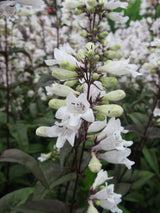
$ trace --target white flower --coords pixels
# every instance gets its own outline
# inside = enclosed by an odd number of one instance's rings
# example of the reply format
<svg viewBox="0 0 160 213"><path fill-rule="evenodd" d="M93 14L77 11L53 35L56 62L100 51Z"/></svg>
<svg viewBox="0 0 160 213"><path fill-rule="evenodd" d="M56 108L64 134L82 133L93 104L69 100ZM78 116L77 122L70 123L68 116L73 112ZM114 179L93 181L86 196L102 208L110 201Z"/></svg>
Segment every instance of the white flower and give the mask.
<svg viewBox="0 0 160 213"><path fill-rule="evenodd" d="M83 64L77 61L77 59L71 55L66 52L63 48L59 49L55 48L54 53L54 55L55 59L45 60L45 62L48 66L52 66L56 64L62 65L61 64L61 62L66 61L74 65L75 66L83 66Z"/></svg>
<svg viewBox="0 0 160 213"><path fill-rule="evenodd" d="M100 206L105 209L107 209L113 212L122 213L122 209L121 211L117 206L121 201L121 195L116 193L114 193L114 186L113 184L107 185L107 184L106 182L106 187L103 189L99 191L95 194L90 196L89 200L90 198L91 200L95 199L98 199L100 202Z"/></svg>
<svg viewBox="0 0 160 213"><path fill-rule="evenodd" d="M97 132L103 129L106 125L106 119L103 121L96 121L91 124L88 129L88 133L95 132Z"/></svg>
<svg viewBox="0 0 160 213"><path fill-rule="evenodd" d="M153 112L154 117L156 117L160 116L160 108L156 107Z"/></svg>
<svg viewBox="0 0 160 213"><path fill-rule="evenodd" d="M115 135L111 135L101 141L100 142L100 143L92 148L92 151L104 150L106 151L115 149L119 150L123 150L127 147L132 145L133 143L132 141L128 141L124 140L120 137L116 138L116 136Z"/></svg>
<svg viewBox="0 0 160 213"><path fill-rule="evenodd" d="M111 12L107 14L107 17L110 19L119 23L126 23L128 21L129 17L127 16L123 17L123 13L113 12Z"/></svg>
<svg viewBox="0 0 160 213"><path fill-rule="evenodd" d="M103 159L111 163L118 164L122 164L127 165L125 166L129 169L131 169L131 166L135 163L134 161L130 161L130 160L126 158L130 155L131 151L129 148L127 148L123 150L114 150L106 152L102 154L100 154L97 156L101 159Z"/></svg>
<svg viewBox="0 0 160 213"><path fill-rule="evenodd" d="M128 4L127 2L122 2L118 0L114 0L108 1L109 0L104 0L104 8L106 9L113 10L119 7L124 8L125 8L129 5Z"/></svg>
<svg viewBox="0 0 160 213"><path fill-rule="evenodd" d="M110 62L105 65L101 67L99 67L98 71L101 72L106 72L111 74L120 76L123 75L130 74L134 77L139 76L137 75L142 75L142 74L135 71L138 69L137 65L133 64L129 64L129 60L121 60L119 61L114 61Z"/></svg>
<svg viewBox="0 0 160 213"><path fill-rule="evenodd" d="M56 125L53 126L48 129L46 133L48 137L58 137L56 142L56 146L57 148L61 148L63 147L65 142L66 142L66 140L71 144L69 145L74 146L74 144L76 133L78 129L77 127L75 128L70 128L66 126L61 126L61 123L60 126Z"/></svg>
<svg viewBox="0 0 160 213"><path fill-rule="evenodd" d="M52 152L51 152L47 154L41 153L40 157L38 157L38 160L41 162L43 162L47 160L51 157Z"/></svg>
<svg viewBox="0 0 160 213"><path fill-rule="evenodd" d="M8 17L9 16L13 16L16 12L16 7L15 9L16 1L3 1L1 2L0 3L0 13L5 16Z"/></svg>
<svg viewBox="0 0 160 213"><path fill-rule="evenodd" d="M104 129L97 137L97 139L98 141L106 137L114 134L114 136L117 140L120 139L121 139L121 135L119 134L123 133L127 133L128 131L123 129L125 128L121 126L121 124L120 119L115 119L115 117L112 117L109 121Z"/></svg>
<svg viewBox="0 0 160 213"><path fill-rule="evenodd" d="M92 99L90 100L95 101L98 96L99 95L103 96L105 93L105 91L103 89L102 83L98 81L94 81L93 84L90 85L90 90L89 99ZM88 86L85 82L84 86L84 90L83 88L85 94L87 95L88 87Z"/></svg>
<svg viewBox="0 0 160 213"><path fill-rule="evenodd" d="M30 5L34 7L40 7L44 4L43 0L16 0L17 3L24 5Z"/></svg>
<svg viewBox="0 0 160 213"><path fill-rule="evenodd" d="M55 115L56 118L61 119L69 119L69 125L75 127L73 126L77 126L81 119L83 119L89 122L93 122L94 120L94 116L93 111L90 107L90 105L86 98L86 95L82 93L78 98L73 95L73 93L69 93L66 99L66 106L59 108Z"/></svg>
<svg viewBox="0 0 160 213"><path fill-rule="evenodd" d="M114 178L112 177L109 178L106 170L105 172L103 169L99 171L95 180L91 188L94 190L99 186L105 182L105 181Z"/></svg>

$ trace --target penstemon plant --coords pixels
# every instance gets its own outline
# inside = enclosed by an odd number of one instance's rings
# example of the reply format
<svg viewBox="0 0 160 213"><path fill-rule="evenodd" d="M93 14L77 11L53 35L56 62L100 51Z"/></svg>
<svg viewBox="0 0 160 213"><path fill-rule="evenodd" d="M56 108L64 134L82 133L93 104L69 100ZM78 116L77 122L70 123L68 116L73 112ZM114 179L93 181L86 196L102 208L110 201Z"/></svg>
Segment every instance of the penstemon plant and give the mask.
<svg viewBox="0 0 160 213"><path fill-rule="evenodd" d="M114 184L109 185L106 181L113 178L108 177L107 171L103 170L102 160L115 164L124 164L129 170L134 163L127 158L132 153L130 147L133 142L122 139L121 133L128 133L121 125L120 119L116 118L122 115L123 109L121 106L112 102L119 101L125 97L125 92L119 89L113 90L111 89L116 86L117 80L114 75L120 76L130 74L134 77L141 74L137 72L137 65L129 64L129 60L118 60L122 57L115 51L120 48L116 46L110 48L105 40L108 33L104 30L101 24L105 22L108 18L123 23L127 21L128 17L123 17L121 13L112 11L118 7L127 8L127 3L123 3L119 1L80 1L68 1L63 2L64 9L76 14L75 20L79 20L79 16L85 18L84 22L88 25L82 28L81 34L85 39L86 43L84 47L73 54L63 48L54 50L54 59L45 61L48 66L52 66L59 65L55 68L52 68L52 76L59 81L45 88L48 96L57 96L49 101L49 106L55 110L57 110L54 117L58 119L52 127L42 126L36 130L36 135L44 137L56 137L56 146L60 151L60 156L63 156L63 148L68 141L71 147L69 157L65 156L66 160L71 161L69 170L75 173L76 177L73 186L73 190L70 201L69 212L72 213L78 204L76 193L78 189L80 177L83 177L87 168L97 175L94 182L90 187L88 201L88 207L83 212L95 213L99 211L93 206L96 204L101 207L112 212L123 212L117 206L121 201L121 195L114 192ZM46 154L41 154L40 161L44 161L54 156L51 152ZM65 194L66 198L71 180L66 184ZM85 160L87 153L88 157ZM101 186L105 183L105 186Z"/></svg>
<svg viewBox="0 0 160 213"><path fill-rule="evenodd" d="M26 155L25 156L33 165L27 164L37 178L48 191L46 191L54 194L52 198L63 201L67 204L62 211L71 213L77 211L81 206L81 198L79 197L81 181L89 180L87 174L93 177L85 197L86 201L81 212L94 213L101 212L105 209L115 213L120 213L123 211L117 206L121 201L122 195L114 192L114 179L117 177L111 177L107 168L113 167L109 164L123 164L130 170L134 162L128 159L131 152L130 147L134 142L124 140L122 135L128 132L121 124L119 117L123 114L123 108L117 102L123 99L126 95L124 91L117 87L118 81L117 77L128 75L135 77L141 74L137 70L137 65L129 63L129 59L121 59L122 55L119 51L120 45L112 45L107 41L108 19L112 20L119 24L125 24L129 17L123 17L123 12L116 12L115 9L120 8L125 9L128 3L114 0L109 1L101 0L83 0L79 1L71 0L62 1L62 10L66 21L65 25L71 14L73 15L73 29L69 28L69 32L81 35L79 45L72 44L73 48L69 45L60 45L59 34L59 27L57 26L57 48L54 49L54 59L45 60L46 65L50 67L54 80L53 84L45 87L47 95L52 98L49 101L49 107L53 109L55 113L54 125L50 126L41 126L36 129L36 136L54 138L55 145L52 152L46 153L42 153L38 160L42 162L45 161L56 163L48 160L53 160L57 162L63 170L60 174L58 181L51 184L50 180L46 180L47 175L42 172L38 164ZM51 189L61 184L56 195ZM41 200L47 194L43 188L43 193L39 197ZM55 6L59 5L61 1L54 1ZM2 158L7 158L7 154L3 153ZM16 151L17 156L21 156L20 152ZM38 189L32 197L34 199ZM57 24L60 20L57 17ZM2 10L6 12L6 10L1 7ZM36 167L36 172L32 166ZM110 185L107 181L112 181ZM68 34L66 40L68 40Z"/></svg>

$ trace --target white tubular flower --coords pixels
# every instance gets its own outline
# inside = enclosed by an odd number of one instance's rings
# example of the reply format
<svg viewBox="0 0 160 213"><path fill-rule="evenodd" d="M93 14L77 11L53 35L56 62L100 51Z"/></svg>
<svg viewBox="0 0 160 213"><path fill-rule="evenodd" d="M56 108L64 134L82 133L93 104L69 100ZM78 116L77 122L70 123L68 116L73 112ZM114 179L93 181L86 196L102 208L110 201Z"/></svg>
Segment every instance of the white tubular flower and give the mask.
<svg viewBox="0 0 160 213"><path fill-rule="evenodd" d="M118 0L114 0L108 1L109 0L104 0L104 8L106 9L113 10L120 7L121 8L125 8L129 5L128 4L127 2L122 2Z"/></svg>
<svg viewBox="0 0 160 213"><path fill-rule="evenodd" d="M96 121L91 124L88 129L88 133L95 132L97 132L103 129L106 125L106 119L103 121Z"/></svg>
<svg viewBox="0 0 160 213"><path fill-rule="evenodd" d="M88 213L99 213L97 210L94 206L92 201L90 201L92 200L88 201L89 205L87 212Z"/></svg>
<svg viewBox="0 0 160 213"><path fill-rule="evenodd" d="M154 117L156 117L160 116L160 108L156 107L153 112Z"/></svg>
<svg viewBox="0 0 160 213"><path fill-rule="evenodd" d="M29 5L35 7L40 7L44 4L43 0L16 0L17 3L24 5Z"/></svg>
<svg viewBox="0 0 160 213"><path fill-rule="evenodd" d="M65 0L64 4L63 2L63 7L66 9L76 9L74 8L78 7L79 3L78 1L72 0Z"/></svg>
<svg viewBox="0 0 160 213"><path fill-rule="evenodd" d="M43 162L47 160L51 157L52 153L53 152L51 152L47 154L41 153L40 157L36 158L41 162Z"/></svg>
<svg viewBox="0 0 160 213"><path fill-rule="evenodd" d="M107 14L107 17L112 20L119 23L126 23L128 21L129 17L127 16L125 16L124 18L123 13L113 12L111 12Z"/></svg>
<svg viewBox="0 0 160 213"><path fill-rule="evenodd" d="M129 64L129 60L121 60L119 61L114 61L110 62L105 65L101 67L99 67L98 71L100 72L104 72L109 73L115 75L121 76L123 75L130 74L134 77L137 77L138 75L142 75L142 74L135 71L138 69L137 65L131 64Z"/></svg>
<svg viewBox="0 0 160 213"><path fill-rule="evenodd" d="M111 163L116 164L123 164L129 169L131 169L131 166L136 162L132 161L131 161L128 159L126 158L131 154L131 150L128 148L123 149L125 150L114 150L103 153L105 154L100 154L97 156L101 159L103 159Z"/></svg>
<svg viewBox="0 0 160 213"><path fill-rule="evenodd" d="M92 99L90 100L95 101L98 95L102 95L102 97L105 93L104 89L103 91L103 86L101 82L98 81L94 81L93 84L90 85L90 92L89 99ZM84 84L84 89L83 89L85 94L87 95L88 87L88 85L86 84Z"/></svg>
<svg viewBox="0 0 160 213"><path fill-rule="evenodd" d="M11 16L13 16L16 12L16 7L15 9L16 1L3 1L1 2L0 3L0 14L6 16L6 17Z"/></svg>
<svg viewBox="0 0 160 213"><path fill-rule="evenodd" d="M128 131L123 129L125 128L121 126L121 124L120 119L116 119L113 117L112 117L107 124L103 131L97 136L97 140L100 140L106 137L114 134L114 136L117 140L121 139L121 133L127 133Z"/></svg>
<svg viewBox="0 0 160 213"><path fill-rule="evenodd" d="M47 92L48 97L49 96L56 95L62 97L66 97L69 93L78 94L80 93L76 91L69 87L68 86L56 83L53 84L49 86L46 86L45 88Z"/></svg>
<svg viewBox="0 0 160 213"><path fill-rule="evenodd" d="M94 190L99 186L105 182L107 180L109 180L113 178L114 177L110 177L109 179L107 172L108 171L104 171L103 169L99 171L95 180L91 188Z"/></svg>
<svg viewBox="0 0 160 213"><path fill-rule="evenodd" d="M69 119L69 125L75 127L73 126L77 126L81 119L83 119L89 122L93 122L94 120L94 116L93 111L90 107L90 105L86 98L86 95L82 93L78 98L73 95L73 93L69 93L66 99L66 106L59 108L55 115L56 118L61 119Z"/></svg>
<svg viewBox="0 0 160 213"><path fill-rule="evenodd" d="M68 128L67 125L67 120L65 124L64 127L62 122L62 124L58 124L60 125L59 127L57 122L57 125L55 125L51 127L47 130L47 136L50 137L58 137L56 142L56 146L57 148L61 148L63 147L65 142L66 142L66 140L71 144L69 145L74 146L75 137L78 129L79 128L79 124L78 126L74 128L70 128L68 124Z"/></svg>
<svg viewBox="0 0 160 213"><path fill-rule="evenodd" d="M130 146L134 143L131 141L127 141L120 138L115 139L117 138L113 135L110 135L110 136L101 141L100 143L92 148L93 151L103 150L107 151L115 149L120 150L125 150L125 148Z"/></svg>
<svg viewBox="0 0 160 213"><path fill-rule="evenodd" d="M94 199L98 199L100 202L100 206L105 209L112 211L113 213L117 212L118 213L122 213L122 209L121 211L117 206L121 201L121 195L116 193L114 193L114 186L113 184L107 185L107 184L106 182L106 187L103 189L99 191L94 195L91 195L89 199L93 200Z"/></svg>

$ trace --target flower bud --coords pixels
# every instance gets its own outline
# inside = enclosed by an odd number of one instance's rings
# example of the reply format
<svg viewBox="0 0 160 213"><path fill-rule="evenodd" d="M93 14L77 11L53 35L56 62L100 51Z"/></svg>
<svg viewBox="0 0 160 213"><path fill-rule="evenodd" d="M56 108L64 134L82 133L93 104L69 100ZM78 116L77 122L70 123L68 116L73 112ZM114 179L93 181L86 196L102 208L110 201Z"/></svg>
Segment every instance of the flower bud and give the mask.
<svg viewBox="0 0 160 213"><path fill-rule="evenodd" d="M82 31L81 30L80 35L85 38L86 38L88 34L86 32Z"/></svg>
<svg viewBox="0 0 160 213"><path fill-rule="evenodd" d="M103 39L108 35L108 32L106 30L104 33L103 31L100 35L100 38Z"/></svg>
<svg viewBox="0 0 160 213"><path fill-rule="evenodd" d="M66 105L65 100L55 99L51 99L48 104L49 104L49 107L55 109L56 110L60 108L61 107Z"/></svg>
<svg viewBox="0 0 160 213"><path fill-rule="evenodd" d="M87 203L89 203L89 207L88 208L87 213L98 213L97 209L95 208L92 201L91 200Z"/></svg>
<svg viewBox="0 0 160 213"><path fill-rule="evenodd" d="M108 88L116 86L118 81L117 80L115 77L101 77L100 80L101 81L103 86L106 88Z"/></svg>
<svg viewBox="0 0 160 213"><path fill-rule="evenodd" d="M85 46L86 50L88 51L93 50L94 52L95 47L94 43L90 42L88 42Z"/></svg>
<svg viewBox="0 0 160 213"><path fill-rule="evenodd" d="M36 129L36 135L39 136L43 137L47 137L47 133L46 135L47 130L51 127L42 126Z"/></svg>
<svg viewBox="0 0 160 213"><path fill-rule="evenodd" d="M123 108L121 106L114 104L109 104L107 105L95 106L94 109L95 110L102 113L107 116L110 117L117 117L121 116L123 112Z"/></svg>
<svg viewBox="0 0 160 213"><path fill-rule="evenodd" d="M83 90L84 86L85 85L78 85L76 88L77 91L81 92Z"/></svg>
<svg viewBox="0 0 160 213"><path fill-rule="evenodd" d="M120 49L121 46L118 44L117 45L111 46L110 49L115 51Z"/></svg>
<svg viewBox="0 0 160 213"><path fill-rule="evenodd" d="M99 160L96 156L94 152L91 153L92 156L88 166L90 170L94 173L95 173L99 172L102 166L102 165Z"/></svg>
<svg viewBox="0 0 160 213"><path fill-rule="evenodd" d="M122 55L120 52L117 52L110 50L108 52L107 50L104 54L105 56L111 59L116 59L114 58L119 59L123 56Z"/></svg>
<svg viewBox="0 0 160 213"><path fill-rule="evenodd" d="M95 7L97 5L97 1L95 0L87 0L88 5L92 7Z"/></svg>
<svg viewBox="0 0 160 213"><path fill-rule="evenodd" d="M56 83L52 84L51 86L47 86L45 87L47 91L47 95L52 96L50 95L54 95L52 94L62 97L66 97L69 93L73 93L75 95L80 93L76 91L69 87L68 86Z"/></svg>
<svg viewBox="0 0 160 213"><path fill-rule="evenodd" d="M92 77L94 81L95 80L98 80L99 76L97 73L94 73Z"/></svg>
<svg viewBox="0 0 160 213"><path fill-rule="evenodd" d="M107 118L106 117L104 114L100 113L97 113L95 114L96 120L103 121Z"/></svg>
<svg viewBox="0 0 160 213"><path fill-rule="evenodd" d="M69 80L71 81L67 81L63 84L69 87L71 87L75 86L78 82L78 80Z"/></svg>
<svg viewBox="0 0 160 213"><path fill-rule="evenodd" d="M126 95L126 93L122 90L114 90L116 91L112 91L106 94L102 97L102 103L104 103L109 100L110 101L118 101L123 99Z"/></svg>
<svg viewBox="0 0 160 213"><path fill-rule="evenodd" d="M59 68L57 68L52 71L52 76L59 80L65 80L70 79L76 77L77 77L77 73L72 71L67 70Z"/></svg>
<svg viewBox="0 0 160 213"><path fill-rule="evenodd" d="M72 71L75 71L76 67L75 65L65 60L64 59L61 63L61 67L64 69Z"/></svg>
<svg viewBox="0 0 160 213"><path fill-rule="evenodd" d="M82 61L85 59L85 53L83 49L81 49L78 51L77 58Z"/></svg>
<svg viewBox="0 0 160 213"><path fill-rule="evenodd" d="M83 13L83 11L78 9L79 10L75 10L74 13L74 15L79 15Z"/></svg>
<svg viewBox="0 0 160 213"><path fill-rule="evenodd" d="M89 50L88 52L88 56L89 58L93 58L94 54L94 51L93 50Z"/></svg>

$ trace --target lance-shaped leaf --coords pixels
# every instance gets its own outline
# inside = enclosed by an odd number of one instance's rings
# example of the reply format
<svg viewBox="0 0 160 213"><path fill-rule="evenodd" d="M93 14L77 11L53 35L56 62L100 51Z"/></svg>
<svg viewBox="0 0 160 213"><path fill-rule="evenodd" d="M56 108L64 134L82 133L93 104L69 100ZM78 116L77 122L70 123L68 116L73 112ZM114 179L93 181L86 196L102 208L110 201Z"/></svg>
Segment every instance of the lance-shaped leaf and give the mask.
<svg viewBox="0 0 160 213"><path fill-rule="evenodd" d="M23 204L28 198L31 193L33 193L34 189L35 188L29 187L25 187L27 188L23 188L12 192L7 194L0 199L0 212L3 213L10 212L10 209L19 205Z"/></svg>
<svg viewBox="0 0 160 213"><path fill-rule="evenodd" d="M19 212L24 213L65 213L63 212L67 213L69 212L68 208L63 202L56 200L42 199L44 200L41 200L33 201L18 207L18 208L13 209L16 210L17 213Z"/></svg>
<svg viewBox="0 0 160 213"><path fill-rule="evenodd" d="M31 156L20 150L16 149L7 149L9 150L5 150L0 156L0 162L11 162L18 163L23 165L30 170L35 177L40 181L45 188L49 188L49 186L42 170L39 166L38 161L37 161Z"/></svg>

